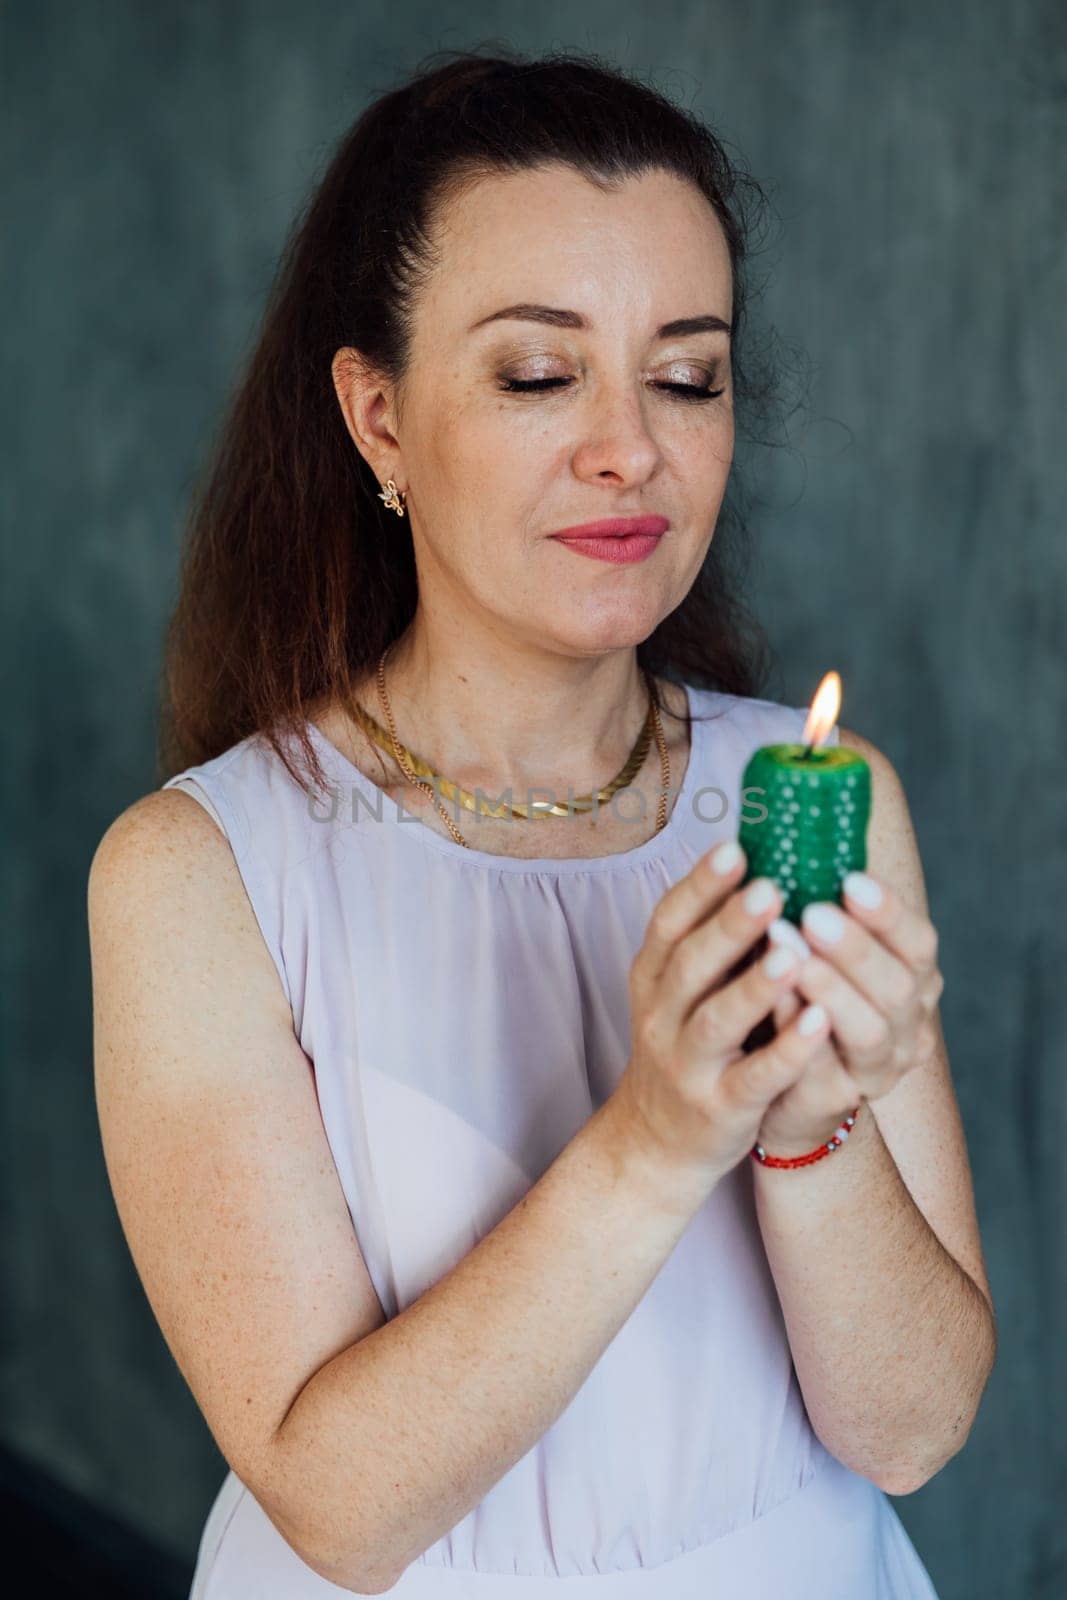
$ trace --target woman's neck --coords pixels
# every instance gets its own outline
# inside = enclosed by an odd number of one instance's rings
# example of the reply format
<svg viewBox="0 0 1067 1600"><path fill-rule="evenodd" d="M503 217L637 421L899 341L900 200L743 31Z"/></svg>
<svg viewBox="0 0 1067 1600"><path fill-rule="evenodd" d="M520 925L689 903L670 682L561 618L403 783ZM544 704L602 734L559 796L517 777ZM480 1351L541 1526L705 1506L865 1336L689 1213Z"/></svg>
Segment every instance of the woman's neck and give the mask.
<svg viewBox="0 0 1067 1600"><path fill-rule="evenodd" d="M430 764L467 788L494 783L516 789L573 784L593 787L596 773L610 769L612 774L623 765L641 734L650 709L646 679L633 653L590 665L581 662L582 676L566 676L555 661L550 668L517 655L481 664L473 647L455 662L445 653L431 656L421 642L406 635L388 650L384 668L386 705L380 697L375 664L356 689L355 699L386 728L390 708L401 742L418 751Z"/></svg>
<svg viewBox="0 0 1067 1600"><path fill-rule="evenodd" d="M593 813L531 819L480 817L441 796L443 805L467 841L477 849L517 857L575 857L614 854L637 847L657 831L657 814L662 775L659 751L653 737L640 771L629 782L625 799L616 806L606 804ZM425 791L410 782L390 752L384 750L337 701L310 717L323 735L342 755L390 798L435 831L450 837L449 829ZM669 761L668 817L671 813L691 755L685 689L657 678L663 707L661 724ZM540 791L548 787L553 797L566 804L568 786L577 797L607 785L626 762L647 715L647 690L639 724L627 742L619 741L609 759L591 770L567 771L554 761L548 779L530 778L538 799L546 798ZM390 690L398 740L445 778L472 792L480 787L489 801L508 789L507 775L438 763L436 743L412 735ZM357 684L355 698L388 732L388 724L378 699L374 673ZM513 779L510 785L515 802L525 802L526 786Z"/></svg>

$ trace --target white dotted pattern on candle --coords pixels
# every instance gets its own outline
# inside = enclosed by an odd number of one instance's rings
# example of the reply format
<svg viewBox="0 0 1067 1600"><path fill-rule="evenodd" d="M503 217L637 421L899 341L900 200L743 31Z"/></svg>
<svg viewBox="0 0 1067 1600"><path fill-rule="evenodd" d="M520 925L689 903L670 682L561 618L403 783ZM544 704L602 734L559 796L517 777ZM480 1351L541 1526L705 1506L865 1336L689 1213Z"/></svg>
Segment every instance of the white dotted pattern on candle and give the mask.
<svg viewBox="0 0 1067 1600"><path fill-rule="evenodd" d="M853 773L842 774L842 785L828 799L818 792L805 794L805 788L818 791L821 781L819 776L797 774L777 791L778 804L771 820L772 853L768 860L768 870L776 874L782 892L791 896L799 890L801 878L809 874L836 884L849 864L858 840L856 790L860 777ZM801 846L812 847L816 831L831 824L837 836L826 840L826 846L831 849L831 861L800 855Z"/></svg>

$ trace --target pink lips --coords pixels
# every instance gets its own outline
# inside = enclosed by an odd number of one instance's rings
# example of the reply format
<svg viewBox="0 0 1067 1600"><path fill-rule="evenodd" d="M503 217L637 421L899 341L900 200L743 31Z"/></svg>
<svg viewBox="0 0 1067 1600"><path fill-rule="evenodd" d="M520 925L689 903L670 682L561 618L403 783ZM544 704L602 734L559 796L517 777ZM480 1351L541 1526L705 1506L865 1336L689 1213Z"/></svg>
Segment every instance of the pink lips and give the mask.
<svg viewBox="0 0 1067 1600"><path fill-rule="evenodd" d="M616 563L625 563L643 560L656 548L662 535L670 526L669 520L661 516L647 516L607 519L566 529L550 537L576 553Z"/></svg>

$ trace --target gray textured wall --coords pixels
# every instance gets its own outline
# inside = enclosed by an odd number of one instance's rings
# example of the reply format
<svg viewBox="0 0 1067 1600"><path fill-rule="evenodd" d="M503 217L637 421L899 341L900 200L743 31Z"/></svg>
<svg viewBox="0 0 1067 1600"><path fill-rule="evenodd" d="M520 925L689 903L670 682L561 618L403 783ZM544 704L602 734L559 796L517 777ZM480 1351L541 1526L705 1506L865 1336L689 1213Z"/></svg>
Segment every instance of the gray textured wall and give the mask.
<svg viewBox="0 0 1067 1600"><path fill-rule="evenodd" d="M93 1100L85 884L92 851L112 817L154 784L155 677L189 482L257 314L284 231L319 158L368 97L423 50L503 35L523 48L589 47L643 71L705 115L774 187L782 220L766 310L815 363L811 411L765 473L759 596L781 657L780 696L801 704L831 664L845 679L843 718L894 759L911 798L942 947L945 1027L971 1149L979 1210L1002 1334L1001 1358L968 1446L928 1487L896 1504L945 1600L1039 1600L1067 1590L1065 1431L1052 1421L1067 1345L1064 1260L1065 824L1067 689L1059 643L1066 569L1067 23L1059 0L865 4L818 0L538 6L536 23L496 6L192 3L177 7L39 3L3 5L6 338L3 503L11 534L3 636L8 669L4 1128L5 1244L14 1313L2 1356L4 1441L189 1557L224 1465L157 1332L119 1231L100 1152Z"/></svg>

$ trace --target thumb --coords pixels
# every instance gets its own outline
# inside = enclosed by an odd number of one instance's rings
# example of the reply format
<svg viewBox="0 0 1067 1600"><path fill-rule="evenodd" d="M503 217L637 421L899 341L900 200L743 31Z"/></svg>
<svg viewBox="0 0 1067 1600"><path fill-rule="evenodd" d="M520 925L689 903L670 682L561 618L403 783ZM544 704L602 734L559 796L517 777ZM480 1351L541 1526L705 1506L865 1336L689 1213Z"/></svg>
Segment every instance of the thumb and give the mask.
<svg viewBox="0 0 1067 1600"><path fill-rule="evenodd" d="M802 1077L809 1064L824 1049L830 1033L830 1018L824 1008L816 1004L797 1008L795 1013L785 1026L767 1045L743 1056L725 1069L723 1088L742 1107L754 1110L763 1108Z"/></svg>

